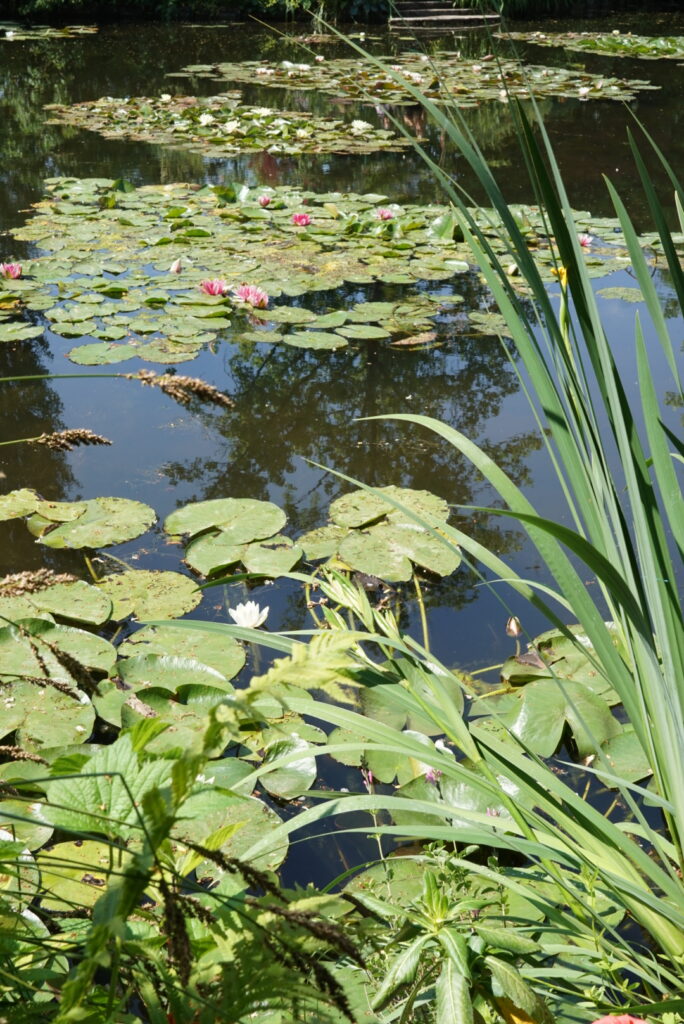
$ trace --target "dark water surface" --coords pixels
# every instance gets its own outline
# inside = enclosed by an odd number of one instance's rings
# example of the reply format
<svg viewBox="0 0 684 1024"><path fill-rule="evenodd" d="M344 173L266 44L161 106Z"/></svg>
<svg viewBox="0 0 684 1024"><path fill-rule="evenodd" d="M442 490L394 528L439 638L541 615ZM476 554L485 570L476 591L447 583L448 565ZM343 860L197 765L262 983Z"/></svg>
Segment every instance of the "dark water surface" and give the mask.
<svg viewBox="0 0 684 1024"><path fill-rule="evenodd" d="M464 335L465 318L443 327L441 347L419 353L360 346L329 353L259 345L249 352L225 342L178 371L205 378L234 396L234 411L185 410L163 394L126 380L55 381L1 386L0 436L5 440L82 425L113 439L113 447L60 453L29 445L2 449L0 491L30 485L52 500L117 494L149 502L161 518L186 501L229 496L273 499L285 506L291 535L324 523L327 505L345 486L306 462L310 459L375 485L394 484L429 489L460 505L492 501L473 469L438 439L402 424L357 422L359 417L396 412L428 413L449 422L486 447L547 515L564 515L516 375L496 338ZM427 167L414 152L351 156L276 157L266 154L222 161L142 143L108 140L79 129L43 124L43 105L112 96L150 95L177 88L184 80L165 77L187 64L259 58L307 60L306 53L294 42L262 28L124 25L81 39L0 43L0 232L24 222L29 205L43 196L43 178L59 175L125 177L136 183L227 181L386 193L392 201L440 201L442 197ZM635 61L569 53L568 60L598 73L649 79L663 89L644 93L628 107L614 102L544 101L542 106L574 206L600 216L613 214L601 177L605 173L616 182L641 227L646 225L625 138L634 112L681 171L684 148L684 68L673 61ZM503 628L508 611L465 570L425 591L435 652L448 663L469 669L502 660L511 650ZM511 202L532 202L505 105L491 104L465 114L494 164ZM22 523L0 524L0 574L46 565L83 574L83 554L51 551L35 544ZM0 346L0 374L79 372L59 350L41 341ZM376 119L373 107L340 103L323 96L252 87L243 90L248 101ZM470 526L524 575L539 576L534 557L508 523L475 517ZM271 606L270 628L302 628L308 623L301 593L286 583L254 588L251 596ZM138 567L177 569L181 550L165 544L161 528L114 552ZM633 347L634 305L602 302L628 382L635 382ZM646 33L684 34L684 14L622 18L618 27ZM461 158L444 147L438 133L426 125L431 156L466 188L477 193ZM240 586L210 591L200 611L225 622L225 606L245 598ZM478 32L454 43L453 36L424 42L482 55L494 44ZM382 38L370 31L366 44L379 54L413 47L408 40ZM563 60L562 51L521 46L520 54L540 64ZM379 285L346 289L350 302L394 295ZM458 289L476 306L484 301L481 285L473 274ZM408 589L403 604L403 625L418 632L418 615ZM26 255L23 244L0 236L0 259ZM607 21L544 24L549 29L617 27ZM348 55L344 43L321 46L326 56ZM672 291L662 274L658 285L666 299ZM197 84L207 94L222 89L205 81ZM420 115L405 109L403 115L416 127ZM608 283L635 285L626 273ZM673 323L675 343L682 339L682 323ZM665 194L662 174L653 179ZM122 371L139 369L132 361Z"/></svg>

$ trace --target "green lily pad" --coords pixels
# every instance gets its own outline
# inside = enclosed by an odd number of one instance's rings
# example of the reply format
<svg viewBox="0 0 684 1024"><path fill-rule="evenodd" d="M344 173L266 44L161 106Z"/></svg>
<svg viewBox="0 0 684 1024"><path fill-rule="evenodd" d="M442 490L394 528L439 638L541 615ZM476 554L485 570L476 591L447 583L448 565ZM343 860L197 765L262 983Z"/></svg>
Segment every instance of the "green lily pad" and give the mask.
<svg viewBox="0 0 684 1024"><path fill-rule="evenodd" d="M198 606L202 599L202 593L192 579L179 573L167 571L129 570L122 573L108 576L101 580L98 586L111 600L113 604L112 616L116 619L124 619L131 615L138 619L171 619L180 617Z"/></svg>
<svg viewBox="0 0 684 1024"><path fill-rule="evenodd" d="M348 341L334 333L310 330L289 333L283 336L284 343L293 347L314 349L321 350L335 350L346 346Z"/></svg>
<svg viewBox="0 0 684 1024"><path fill-rule="evenodd" d="M193 503L175 511L168 516L164 524L165 532L173 534L189 534L193 536L212 527L217 527L221 532L225 541L232 544L242 544L274 535L285 525L286 517L282 510L271 502L248 499L225 498Z"/></svg>
<svg viewBox="0 0 684 1024"><path fill-rule="evenodd" d="M40 619L27 619L18 626L6 626L0 629L0 678L19 677L47 678L76 685L79 681L75 674L76 670L61 662L51 649L55 648L88 669L108 674L116 660L116 652L108 641L91 633L68 626L62 626Z"/></svg>
<svg viewBox="0 0 684 1024"><path fill-rule="evenodd" d="M6 321L0 323L0 342L13 342L27 340L40 337L44 334L44 328L30 324L28 324L24 321Z"/></svg>
<svg viewBox="0 0 684 1024"><path fill-rule="evenodd" d="M0 829L8 832L28 850L36 850L48 842L53 833L53 829L43 823L40 814L40 803L27 800L15 799L8 799L0 802Z"/></svg>
<svg viewBox="0 0 684 1024"><path fill-rule="evenodd" d="M393 522L412 522L403 511L383 500L381 494L385 494L390 498L404 505L414 513L432 520L447 521L449 514L448 504L442 499L427 491L419 491L391 485L380 489L380 495L363 490L358 490L342 496L330 504L329 515L335 524L350 528L363 527L384 517Z"/></svg>
<svg viewBox="0 0 684 1024"><path fill-rule="evenodd" d="M112 601L95 586L79 580L74 582L53 584L45 589L24 596L23 600L34 606L37 612L48 612L58 617L99 626L110 618L112 611Z"/></svg>
<svg viewBox="0 0 684 1024"><path fill-rule="evenodd" d="M62 692L47 684L43 687L19 680L14 682L0 682L0 703L3 709L0 724L0 732L4 736L16 731L16 744L25 750L34 751L57 745L71 745L85 743L91 735L95 720L95 711L90 701L81 691L74 689L72 693Z"/></svg>
<svg viewBox="0 0 684 1024"><path fill-rule="evenodd" d="M507 32L505 38L518 40L547 47L562 47L569 50L599 54L605 56L611 56L647 59L671 59L684 60L684 36L646 36L614 30L610 32Z"/></svg>
<svg viewBox="0 0 684 1024"><path fill-rule="evenodd" d="M261 776L259 781L268 792L283 799L294 799L312 787L317 775L316 758L309 753L312 749L308 743L296 734L292 734L291 738L271 744L266 748L263 761L265 765L287 755L296 753L302 755L296 759Z"/></svg>
<svg viewBox="0 0 684 1024"><path fill-rule="evenodd" d="M242 544L235 544L226 539L221 533L209 533L201 536L191 541L185 551L185 563L199 573L206 576L221 569L229 567L238 563L247 545Z"/></svg>
<svg viewBox="0 0 684 1024"><path fill-rule="evenodd" d="M125 498L103 497L82 502L86 510L75 520L55 527L54 522L38 514L33 515L28 521L29 530L46 546L54 548L64 548L103 547L128 541L146 532L156 519L153 509L140 502Z"/></svg>
<svg viewBox="0 0 684 1024"><path fill-rule="evenodd" d="M37 862L40 869L42 890L41 905L46 911L70 911L92 907L100 897L113 871L118 875L130 860L130 855L120 850L116 850L104 843L91 840L75 840L58 844L37 854Z"/></svg>
<svg viewBox="0 0 684 1024"><path fill-rule="evenodd" d="M366 531L354 530L339 544L338 555L350 568L390 581L403 581L412 578L413 563L438 575L445 576L451 574L460 565L460 556L453 544L444 542L413 523L379 523Z"/></svg>
<svg viewBox="0 0 684 1024"><path fill-rule="evenodd" d="M214 832L234 826L234 831L220 848L224 855L239 859L250 847L276 829L281 823L277 814L258 799L241 796L215 789L206 790L189 798L184 805L184 820L178 822L173 834L181 843L185 839L200 843ZM280 837L249 863L261 870L275 870L283 861L287 853L287 839ZM206 870L199 868L197 873L200 877L208 872L215 876L206 863Z"/></svg>
<svg viewBox="0 0 684 1024"><path fill-rule="evenodd" d="M606 299L609 299L632 302L645 302L644 296L640 288L630 287L607 287L598 290L597 294Z"/></svg>
<svg viewBox="0 0 684 1024"><path fill-rule="evenodd" d="M118 649L118 654L122 659L143 654L162 654L195 660L214 669L228 679L234 678L245 664L245 649L234 638L215 631L176 629L172 626L147 626L132 634Z"/></svg>
<svg viewBox="0 0 684 1024"><path fill-rule="evenodd" d="M308 532L298 539L299 545L303 548L305 557L308 561L314 561L325 558L330 558L336 553L343 538L347 536L348 530L342 526L331 524Z"/></svg>
<svg viewBox="0 0 684 1024"><path fill-rule="evenodd" d="M25 488L23 489L15 490L0 496L0 521L8 520L29 515L34 512L40 499L38 494L34 490Z"/></svg>
<svg viewBox="0 0 684 1024"><path fill-rule="evenodd" d="M222 673L198 661L173 655L142 654L126 658L119 662L117 667L120 676L126 685L139 691L149 687L154 687L175 693L179 687L190 685L211 686L233 694L234 689Z"/></svg>
<svg viewBox="0 0 684 1024"><path fill-rule="evenodd" d="M128 344L117 344L104 342L94 343L78 346L70 350L67 354L67 358L72 362L78 365L110 365L125 361L139 355L139 349L135 346Z"/></svg>
<svg viewBox="0 0 684 1024"><path fill-rule="evenodd" d="M288 538L279 534L274 537L254 543L248 545L241 556L241 560L248 572L257 573L275 577L290 571L302 556L302 549Z"/></svg>
<svg viewBox="0 0 684 1024"><path fill-rule="evenodd" d="M354 340L377 340L386 338L390 336L390 332L383 328L362 323L354 323L337 329L337 333L346 338Z"/></svg>

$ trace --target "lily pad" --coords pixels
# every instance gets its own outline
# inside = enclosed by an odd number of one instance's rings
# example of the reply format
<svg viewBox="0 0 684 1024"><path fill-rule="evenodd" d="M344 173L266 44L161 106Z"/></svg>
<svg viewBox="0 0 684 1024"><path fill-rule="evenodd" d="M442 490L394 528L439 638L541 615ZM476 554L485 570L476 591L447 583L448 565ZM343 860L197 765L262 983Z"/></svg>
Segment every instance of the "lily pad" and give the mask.
<svg viewBox="0 0 684 1024"><path fill-rule="evenodd" d="M116 660L116 652L108 641L91 633L72 627L58 625L41 619L27 619L18 626L6 626L0 629L0 680L12 677L26 677L50 679L76 685L78 681L76 668L61 662L51 647L89 670L105 673L110 671Z"/></svg>
<svg viewBox="0 0 684 1024"><path fill-rule="evenodd" d="M54 521L36 513L27 522L29 529L46 547L63 548L103 547L128 541L146 532L156 519L154 510L143 503L130 499L111 497L101 497L82 502L86 509L73 521L56 526Z"/></svg>
<svg viewBox="0 0 684 1024"><path fill-rule="evenodd" d="M165 532L173 534L189 534L193 536L212 527L218 527L226 543L241 544L273 536L285 525L286 517L279 507L270 502L248 499L225 498L193 503L175 511L168 516L164 524Z"/></svg>
<svg viewBox="0 0 684 1024"><path fill-rule="evenodd" d="M684 60L684 36L646 36L614 30L610 32L507 32L505 38L518 40L547 47L562 47L569 50L611 56L645 59L673 59Z"/></svg>
<svg viewBox="0 0 684 1024"><path fill-rule="evenodd" d="M37 592L25 596L23 600L34 606L37 612L49 612L57 617L98 626L110 619L112 611L112 603L108 596L101 592L98 588L83 581L78 581L55 584Z"/></svg>
<svg viewBox="0 0 684 1024"><path fill-rule="evenodd" d="M192 579L179 573L167 571L129 570L122 573L107 576L97 585L111 600L113 604L112 616L116 619L123 619L132 615L138 619L171 619L180 617L198 606L202 599L202 593Z"/></svg>
<svg viewBox="0 0 684 1024"><path fill-rule="evenodd" d="M450 574L460 565L460 555L452 543L444 542L414 523L380 523L367 530L354 530L339 544L338 557L351 568L389 581L402 581L411 579L414 564L443 577Z"/></svg>
<svg viewBox="0 0 684 1024"><path fill-rule="evenodd" d="M171 655L144 654L126 658L118 664L118 671L124 683L138 691L143 690L147 687L155 687L173 692L177 691L179 687L191 685L210 686L233 693L234 689L222 673L196 660Z"/></svg>
<svg viewBox="0 0 684 1024"><path fill-rule="evenodd" d="M40 869L42 890L41 905L45 910L74 912L79 909L92 907L100 897L107 884L110 874L114 872L118 875L130 860L130 855L115 849L102 842L81 839L58 844L37 854L37 862Z"/></svg>
<svg viewBox="0 0 684 1024"><path fill-rule="evenodd" d="M40 499L38 494L32 489L23 489L15 490L0 496L0 521L8 520L29 515L34 512Z"/></svg>
<svg viewBox="0 0 684 1024"><path fill-rule="evenodd" d="M392 522L414 522L402 511L382 499L382 494L404 505L417 515L424 516L430 520L447 521L449 514L449 506L444 500L427 491L419 491L391 485L380 489L381 494L376 494L363 490L356 490L337 499L330 504L329 515L335 524L350 528L362 527L384 518Z"/></svg>
<svg viewBox="0 0 684 1024"><path fill-rule="evenodd" d="M118 654L122 659L147 653L169 655L196 660L216 670L226 678L231 680L241 670L245 662L245 649L234 638L215 631L175 629L171 626L146 626L133 634L118 649Z"/></svg>
<svg viewBox="0 0 684 1024"><path fill-rule="evenodd" d="M0 706L2 710L0 717L0 732L4 736L16 731L16 743L25 750L36 751L43 747L79 744L86 742L90 737L95 721L95 711L89 699L81 692L75 689L70 693L62 692L47 684L43 687L19 680L14 682L0 682Z"/></svg>

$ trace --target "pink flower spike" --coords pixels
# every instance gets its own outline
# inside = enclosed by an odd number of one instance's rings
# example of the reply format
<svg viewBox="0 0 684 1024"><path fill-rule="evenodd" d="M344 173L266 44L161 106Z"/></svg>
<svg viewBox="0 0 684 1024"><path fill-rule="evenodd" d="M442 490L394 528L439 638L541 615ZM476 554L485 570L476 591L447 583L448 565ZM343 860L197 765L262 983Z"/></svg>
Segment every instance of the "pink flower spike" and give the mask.
<svg viewBox="0 0 684 1024"><path fill-rule="evenodd" d="M375 213L376 218L382 221L386 221L394 219L394 212L387 208L378 208Z"/></svg>
<svg viewBox="0 0 684 1024"><path fill-rule="evenodd" d="M292 223L297 226L305 227L311 224L311 218L309 214L305 213L296 213L292 215Z"/></svg>
<svg viewBox="0 0 684 1024"><path fill-rule="evenodd" d="M589 234L585 233L580 233L578 236L578 240L581 247L587 248L591 247L593 240L593 236Z"/></svg>
<svg viewBox="0 0 684 1024"><path fill-rule="evenodd" d="M633 1016L629 1014L624 1014L620 1015L608 1015L594 1021L593 1024L648 1024L645 1020Z"/></svg>
<svg viewBox="0 0 684 1024"><path fill-rule="evenodd" d="M261 208L265 208L269 206L272 201L272 197L268 195L264 194L259 197L258 202Z"/></svg>
<svg viewBox="0 0 684 1024"><path fill-rule="evenodd" d="M22 270L21 264L17 263L4 263L0 263L0 276L6 279L17 279L21 276Z"/></svg>
<svg viewBox="0 0 684 1024"><path fill-rule="evenodd" d="M253 285L243 284L235 288L235 295L237 299L250 305L255 308L267 308L269 301L269 297L265 290Z"/></svg>
<svg viewBox="0 0 684 1024"><path fill-rule="evenodd" d="M212 296L220 296L225 295L228 290L228 286L225 280L221 279L209 279L201 282L200 285L201 290L206 294Z"/></svg>

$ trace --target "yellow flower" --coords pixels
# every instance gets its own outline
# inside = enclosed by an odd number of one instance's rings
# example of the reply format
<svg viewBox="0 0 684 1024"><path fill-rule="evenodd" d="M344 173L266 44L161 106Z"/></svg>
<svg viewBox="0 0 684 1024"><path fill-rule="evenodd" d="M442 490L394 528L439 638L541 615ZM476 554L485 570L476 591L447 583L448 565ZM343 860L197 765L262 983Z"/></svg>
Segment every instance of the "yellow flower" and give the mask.
<svg viewBox="0 0 684 1024"><path fill-rule="evenodd" d="M550 269L552 274L559 279L562 288L564 291L567 287L568 279L568 272L566 267L562 266L559 269L554 268Z"/></svg>

